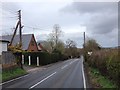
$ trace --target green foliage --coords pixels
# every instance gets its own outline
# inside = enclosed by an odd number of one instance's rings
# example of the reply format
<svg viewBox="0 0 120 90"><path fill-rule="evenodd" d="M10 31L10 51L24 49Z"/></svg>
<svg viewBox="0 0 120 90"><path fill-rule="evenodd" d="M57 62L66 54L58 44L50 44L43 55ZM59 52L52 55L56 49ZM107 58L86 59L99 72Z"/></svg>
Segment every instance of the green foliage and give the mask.
<svg viewBox="0 0 120 90"><path fill-rule="evenodd" d="M93 52L101 49L100 46L96 41L96 40L89 38L87 41L86 39L85 46L83 54L84 52L85 63L87 61L89 57L88 52ZM89 63L94 64L94 62L89 62L88 60ZM93 57L94 58L97 56ZM93 58L92 60L94 60ZM83 46L84 46L84 45L83 44Z"/></svg>
<svg viewBox="0 0 120 90"><path fill-rule="evenodd" d="M64 42L63 42L60 40L59 40L55 48L59 53L64 54L65 49L65 45Z"/></svg>
<svg viewBox="0 0 120 90"><path fill-rule="evenodd" d="M58 53L52 53L51 56L51 63L55 63L55 62L59 61L60 58Z"/></svg>
<svg viewBox="0 0 120 90"><path fill-rule="evenodd" d="M20 48L19 44L15 46L8 46L8 50L13 52L14 53L18 52L22 52L21 48Z"/></svg>
<svg viewBox="0 0 120 90"><path fill-rule="evenodd" d="M92 79L92 81L94 81L94 82L92 82L93 84L97 84L97 86L101 87L101 88L117 88L117 86L115 84L113 84L114 83L109 80L109 79L101 75L100 73L99 70L96 69L94 68L89 68L90 71L90 75ZM99 84L99 85L98 85Z"/></svg>
<svg viewBox="0 0 120 90"><path fill-rule="evenodd" d="M100 49L100 45L95 41L97 40L91 39L87 40L87 42L85 44L85 49L87 52L90 51L95 51Z"/></svg>
<svg viewBox="0 0 120 90"><path fill-rule="evenodd" d="M2 81L4 81L17 77L28 73L24 70L20 68L14 68L14 69L8 71L8 70L6 71L2 71Z"/></svg>
<svg viewBox="0 0 120 90"><path fill-rule="evenodd" d="M64 55L63 55L59 53L54 53L40 52L25 52L27 53L23 53L23 54L25 58L25 64L28 64L29 60L29 58L27 57L31 56L31 61L32 65L36 65L37 63L37 58L38 56L40 61L39 64L41 65L45 65L56 62L62 60L64 60Z"/></svg>
<svg viewBox="0 0 120 90"><path fill-rule="evenodd" d="M76 46L76 42L72 40L68 39L66 42L65 55L66 55L71 58L72 55L72 58L75 58L80 56L80 53L77 47Z"/></svg>
<svg viewBox="0 0 120 90"><path fill-rule="evenodd" d="M97 51L93 52L91 56L86 55L87 57L87 61L89 65L93 67L98 69L102 75L106 76L112 80L119 86L120 86L120 79L119 81L120 73L120 61L118 53L118 50L99 50L101 51Z"/></svg>

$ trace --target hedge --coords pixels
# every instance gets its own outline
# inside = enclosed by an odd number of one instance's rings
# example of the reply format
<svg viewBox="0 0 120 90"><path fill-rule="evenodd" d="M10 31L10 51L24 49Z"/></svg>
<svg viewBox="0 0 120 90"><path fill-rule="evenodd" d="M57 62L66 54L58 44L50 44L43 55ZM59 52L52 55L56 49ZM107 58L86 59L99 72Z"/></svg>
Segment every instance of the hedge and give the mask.
<svg viewBox="0 0 120 90"><path fill-rule="evenodd" d="M96 68L100 71L102 75L106 76L113 81L119 86L120 86L120 79L119 81L120 75L120 56L118 54L118 50L117 49L115 50L102 50L93 52L91 56L85 55L87 56L86 60L87 58L87 63L92 67Z"/></svg>
<svg viewBox="0 0 120 90"><path fill-rule="evenodd" d="M64 60L67 58L63 55L58 53L50 53L52 54L45 52L26 52L22 53L24 56L25 64L28 64L29 60L29 58L27 57L31 56L31 63L32 65L36 65L37 63L37 57L39 57L39 61L40 59L39 64L42 65L46 65L52 63L58 62L59 61Z"/></svg>

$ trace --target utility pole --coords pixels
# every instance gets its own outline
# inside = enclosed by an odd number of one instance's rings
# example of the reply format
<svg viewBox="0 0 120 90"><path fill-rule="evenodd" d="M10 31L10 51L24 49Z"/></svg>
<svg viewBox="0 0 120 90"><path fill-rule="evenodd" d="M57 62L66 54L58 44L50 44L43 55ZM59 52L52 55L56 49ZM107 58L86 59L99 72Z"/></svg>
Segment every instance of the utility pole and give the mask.
<svg viewBox="0 0 120 90"><path fill-rule="evenodd" d="M22 47L22 30L23 26L21 24L21 10L19 10L18 13L18 20L17 24L15 28L15 30L10 43L10 47L12 45L14 38L17 32L18 27L19 29L19 39L20 37L19 45L21 49Z"/></svg>
<svg viewBox="0 0 120 90"><path fill-rule="evenodd" d="M18 11L18 15L19 19L18 17L19 21L19 37L20 41L19 44L21 50L22 48L22 31L21 18L21 10ZM22 57L21 55L20 58L20 65L23 70L22 60L21 56Z"/></svg>
<svg viewBox="0 0 120 90"><path fill-rule="evenodd" d="M83 59L85 63L86 59L86 54L85 45L86 47L85 42L85 31L83 34L84 39L83 50L83 55L84 59Z"/></svg>
<svg viewBox="0 0 120 90"><path fill-rule="evenodd" d="M20 36L19 34L20 38L20 44L19 42L20 46L21 49L22 45L22 31L21 18L21 10L18 11L19 19L19 32Z"/></svg>
<svg viewBox="0 0 120 90"><path fill-rule="evenodd" d="M23 26L21 24L21 10L19 10L18 13L18 20L17 24L15 28L15 30L12 37L10 44L11 47L12 44L14 39L17 32L18 27L19 29L19 41L20 39L19 44L20 49L22 49L22 30ZM19 55L20 59L20 65L23 70L22 59L22 55L21 54Z"/></svg>
<svg viewBox="0 0 120 90"><path fill-rule="evenodd" d="M84 33L84 50L85 48L85 31Z"/></svg>

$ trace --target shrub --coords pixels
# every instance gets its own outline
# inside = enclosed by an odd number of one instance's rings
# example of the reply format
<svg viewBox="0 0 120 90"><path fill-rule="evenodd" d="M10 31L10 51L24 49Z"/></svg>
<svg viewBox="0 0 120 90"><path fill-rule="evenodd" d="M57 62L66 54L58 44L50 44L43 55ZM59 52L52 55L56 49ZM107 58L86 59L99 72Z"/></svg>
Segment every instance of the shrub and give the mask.
<svg viewBox="0 0 120 90"><path fill-rule="evenodd" d="M120 79L119 81L120 73L120 61L118 53L118 50L116 49L112 50L114 49L110 50L104 50L94 51L91 56L86 55L88 64L92 67L96 68L100 71L102 75L108 76L108 78L112 79L119 87L120 85Z"/></svg>
<svg viewBox="0 0 120 90"><path fill-rule="evenodd" d="M38 56L40 61L39 62L40 65L44 65L57 62L58 61L66 59L67 58L63 55L58 53L50 53L52 54L45 52L25 52L23 53L25 60L25 64L28 64L29 60L29 58L27 57L31 56L31 61L32 65L36 65L37 63L37 58Z"/></svg>

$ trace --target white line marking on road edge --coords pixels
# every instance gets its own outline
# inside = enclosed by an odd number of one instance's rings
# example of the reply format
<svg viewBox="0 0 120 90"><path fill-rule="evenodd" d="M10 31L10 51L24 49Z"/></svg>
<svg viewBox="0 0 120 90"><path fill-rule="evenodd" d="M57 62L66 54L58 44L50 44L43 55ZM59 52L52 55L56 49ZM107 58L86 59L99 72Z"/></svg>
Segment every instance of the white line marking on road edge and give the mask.
<svg viewBox="0 0 120 90"><path fill-rule="evenodd" d="M15 80L17 80L24 77L28 76L29 74L22 76L11 80L1 83L0 84L1 85L11 82Z"/></svg>
<svg viewBox="0 0 120 90"><path fill-rule="evenodd" d="M67 67L69 65L66 65L62 67L60 68L63 69Z"/></svg>
<svg viewBox="0 0 120 90"><path fill-rule="evenodd" d="M73 62L70 62L70 66L72 63Z"/></svg>
<svg viewBox="0 0 120 90"><path fill-rule="evenodd" d="M84 71L83 66L83 59L82 62L82 71L83 77L84 89L86 90L86 83Z"/></svg>
<svg viewBox="0 0 120 90"><path fill-rule="evenodd" d="M29 88L30 89L34 88L36 86L41 83L55 74L57 73L55 72L45 78L43 79L39 82Z"/></svg>
<svg viewBox="0 0 120 90"><path fill-rule="evenodd" d="M69 65L70 65L75 62L78 61L77 59L75 60L70 62Z"/></svg>

